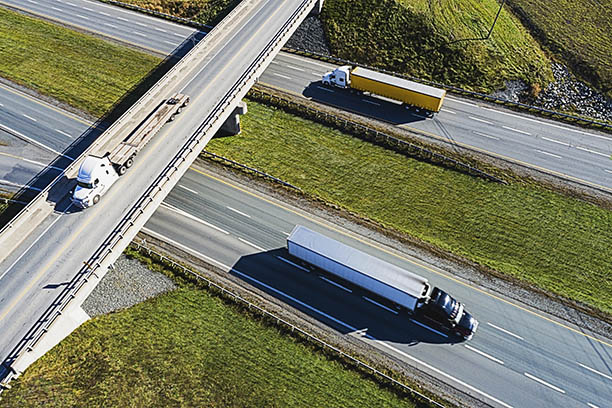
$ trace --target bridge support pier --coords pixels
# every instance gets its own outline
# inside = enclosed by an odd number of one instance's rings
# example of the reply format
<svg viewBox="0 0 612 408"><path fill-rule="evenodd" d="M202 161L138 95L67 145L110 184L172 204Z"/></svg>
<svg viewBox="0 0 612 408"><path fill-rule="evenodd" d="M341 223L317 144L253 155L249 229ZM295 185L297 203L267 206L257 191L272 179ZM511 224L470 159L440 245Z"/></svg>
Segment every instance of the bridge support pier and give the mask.
<svg viewBox="0 0 612 408"><path fill-rule="evenodd" d="M313 10L311 11L310 15L318 15L321 13L323 6L324 0L318 0L314 6Z"/></svg>
<svg viewBox="0 0 612 408"><path fill-rule="evenodd" d="M246 102L242 101L239 104L221 127L215 136L216 137L222 137L236 135L240 134L241 130L240 125L240 121L239 116L247 113L247 107Z"/></svg>

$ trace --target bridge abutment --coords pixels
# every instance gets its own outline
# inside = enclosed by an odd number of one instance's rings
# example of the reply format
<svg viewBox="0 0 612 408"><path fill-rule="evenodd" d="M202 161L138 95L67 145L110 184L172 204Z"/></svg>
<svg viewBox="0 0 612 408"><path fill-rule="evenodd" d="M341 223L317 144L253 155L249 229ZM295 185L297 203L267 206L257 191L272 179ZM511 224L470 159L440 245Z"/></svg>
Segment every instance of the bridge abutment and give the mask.
<svg viewBox="0 0 612 408"><path fill-rule="evenodd" d="M243 115L247 113L247 105L245 101L241 101L221 127L215 136L220 137L236 135L240 134L241 130L240 125L240 115Z"/></svg>

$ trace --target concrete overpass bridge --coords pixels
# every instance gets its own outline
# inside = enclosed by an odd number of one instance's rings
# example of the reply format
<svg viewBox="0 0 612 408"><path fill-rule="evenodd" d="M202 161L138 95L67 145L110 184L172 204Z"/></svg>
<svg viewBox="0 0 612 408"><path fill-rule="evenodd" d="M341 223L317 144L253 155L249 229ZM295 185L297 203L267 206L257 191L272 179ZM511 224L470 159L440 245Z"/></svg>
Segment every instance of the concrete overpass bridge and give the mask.
<svg viewBox="0 0 612 408"><path fill-rule="evenodd" d="M213 136L225 124L235 124L236 109L250 88L308 14L320 11L324 0L243 0L228 16L211 31L111 126L106 130L61 174L17 215L0 233L0 356L3 361L0 376L7 379L20 372L87 319L80 305L133 238ZM87 154L103 154L120 141L144 119L159 102L176 92L182 92L191 96L191 103L175 121L163 127L159 133L138 155L132 169L118 181L96 206L81 212L70 203L70 194L81 162Z"/></svg>

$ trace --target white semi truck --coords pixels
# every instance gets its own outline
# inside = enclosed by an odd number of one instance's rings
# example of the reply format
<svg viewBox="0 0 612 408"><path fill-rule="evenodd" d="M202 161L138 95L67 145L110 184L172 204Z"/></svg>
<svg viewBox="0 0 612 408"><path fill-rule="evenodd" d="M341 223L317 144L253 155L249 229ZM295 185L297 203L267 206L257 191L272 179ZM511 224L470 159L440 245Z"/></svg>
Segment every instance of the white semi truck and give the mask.
<svg viewBox="0 0 612 408"><path fill-rule="evenodd" d="M432 321L441 328L459 336L466 340L470 340L478 327L478 322L465 310L464 306L445 292L430 285L426 279L380 259L302 226L297 225L287 239L287 248L290 255L333 276L374 294L387 301L399 311L404 310L410 314Z"/></svg>
<svg viewBox="0 0 612 408"><path fill-rule="evenodd" d="M113 183L131 167L138 152L147 144L166 122L172 121L190 101L187 95L177 93L159 104L155 110L129 135L113 149L101 157L92 155L87 156L80 166L77 178L77 183L72 196L72 202L79 207L85 208L98 203L102 195L106 193Z"/></svg>

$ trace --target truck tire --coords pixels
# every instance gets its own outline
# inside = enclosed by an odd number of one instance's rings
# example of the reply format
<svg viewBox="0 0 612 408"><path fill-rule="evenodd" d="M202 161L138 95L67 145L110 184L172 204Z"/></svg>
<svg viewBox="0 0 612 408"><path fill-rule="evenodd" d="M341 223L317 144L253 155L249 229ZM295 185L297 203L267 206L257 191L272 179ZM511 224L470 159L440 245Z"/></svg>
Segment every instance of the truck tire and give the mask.
<svg viewBox="0 0 612 408"><path fill-rule="evenodd" d="M92 201L94 205L98 203L100 199L100 195L95 195Z"/></svg>
<svg viewBox="0 0 612 408"><path fill-rule="evenodd" d="M133 164L133 157L131 157L126 161L125 166L126 168L130 168Z"/></svg>
<svg viewBox="0 0 612 408"><path fill-rule="evenodd" d="M120 176L125 174L127 170L127 169L126 165L122 165L122 167L121 165L118 172Z"/></svg>

